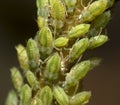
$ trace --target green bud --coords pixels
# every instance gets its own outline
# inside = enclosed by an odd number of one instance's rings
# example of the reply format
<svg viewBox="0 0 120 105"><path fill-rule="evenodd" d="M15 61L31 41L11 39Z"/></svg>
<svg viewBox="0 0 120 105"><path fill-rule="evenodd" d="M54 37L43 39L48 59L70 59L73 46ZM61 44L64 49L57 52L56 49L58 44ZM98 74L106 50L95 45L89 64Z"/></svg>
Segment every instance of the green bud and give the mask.
<svg viewBox="0 0 120 105"><path fill-rule="evenodd" d="M73 12L73 11L75 7L75 3L76 5L77 0L62 0L64 1L66 6L67 6L67 11L69 12Z"/></svg>
<svg viewBox="0 0 120 105"><path fill-rule="evenodd" d="M11 76L14 87L18 92L20 91L23 84L23 79L21 74L17 68L16 67L12 67L14 68L11 68Z"/></svg>
<svg viewBox="0 0 120 105"><path fill-rule="evenodd" d="M33 98L30 105L43 105L42 101L38 98L34 97L36 98Z"/></svg>
<svg viewBox="0 0 120 105"><path fill-rule="evenodd" d="M55 98L60 105L69 105L69 100L67 95L63 89L64 88L62 88L58 86L54 86L53 89L53 94Z"/></svg>
<svg viewBox="0 0 120 105"><path fill-rule="evenodd" d="M51 15L54 19L61 20L65 19L66 11L66 10L61 0L51 0L51 4L52 8L51 11Z"/></svg>
<svg viewBox="0 0 120 105"><path fill-rule="evenodd" d="M69 53L69 62L75 62L73 61L77 59L82 55L83 51L84 53L85 51L88 47L89 42L88 39L89 38L84 38L80 40L73 45L72 48Z"/></svg>
<svg viewBox="0 0 120 105"><path fill-rule="evenodd" d="M28 82L32 88L36 90L38 87L38 82L36 77L33 72L29 71L27 71L26 76Z"/></svg>
<svg viewBox="0 0 120 105"><path fill-rule="evenodd" d="M54 46L57 47L63 47L67 45L69 40L68 38L64 37L60 37L55 40L54 41Z"/></svg>
<svg viewBox="0 0 120 105"><path fill-rule="evenodd" d="M21 68L26 71L27 70L29 70L29 62L26 50L24 47L25 46L19 45L16 47L18 58L20 65Z"/></svg>
<svg viewBox="0 0 120 105"><path fill-rule="evenodd" d="M108 41L108 37L105 35L97 35L99 36L91 37L89 41L89 45L88 49L93 49L102 45L106 42Z"/></svg>
<svg viewBox="0 0 120 105"><path fill-rule="evenodd" d="M91 92L88 92L84 91L79 93L78 93L75 95L71 97L70 101L70 105L84 105L88 103L91 96Z"/></svg>
<svg viewBox="0 0 120 105"><path fill-rule="evenodd" d="M69 38L77 38L82 36L88 32L90 27L90 24L81 24L76 26L70 30L67 36Z"/></svg>
<svg viewBox="0 0 120 105"><path fill-rule="evenodd" d="M46 86L42 88L39 95L39 100L40 98L43 104L44 105L52 105L53 94L51 88L48 86Z"/></svg>
<svg viewBox="0 0 120 105"><path fill-rule="evenodd" d="M29 105L30 101L32 97L32 91L30 87L26 84L22 87L20 94L20 105Z"/></svg>
<svg viewBox="0 0 120 105"><path fill-rule="evenodd" d="M46 68L44 74L45 77L50 80L55 80L59 77L58 76L61 66L61 58L58 53L56 53L50 57L47 62Z"/></svg>
<svg viewBox="0 0 120 105"><path fill-rule="evenodd" d="M11 90L8 94L5 105L18 105L18 98L14 90Z"/></svg>
<svg viewBox="0 0 120 105"><path fill-rule="evenodd" d="M47 23L46 19L40 16L37 18L37 23L39 28L44 28L42 27L47 26Z"/></svg>
<svg viewBox="0 0 120 105"><path fill-rule="evenodd" d="M29 60L30 66L32 68L36 68L38 66L39 62L40 54L39 55L39 50L35 41L31 38L30 38L27 43L27 52Z"/></svg>
<svg viewBox="0 0 120 105"><path fill-rule="evenodd" d="M53 37L52 34L51 30L47 27L43 27L38 34L38 40L41 46L48 47L52 46Z"/></svg>
<svg viewBox="0 0 120 105"><path fill-rule="evenodd" d="M79 63L72 67L70 71L67 75L65 79L65 81L64 85L65 89L67 89L71 87L76 85L80 80L84 78L90 69L91 65L90 61L88 60L84 61L83 61Z"/></svg>
<svg viewBox="0 0 120 105"><path fill-rule="evenodd" d="M81 12L81 16L80 21L83 22L87 21L91 21L97 16L103 13L105 10L107 6L107 0L98 0L96 1L95 1Z"/></svg>

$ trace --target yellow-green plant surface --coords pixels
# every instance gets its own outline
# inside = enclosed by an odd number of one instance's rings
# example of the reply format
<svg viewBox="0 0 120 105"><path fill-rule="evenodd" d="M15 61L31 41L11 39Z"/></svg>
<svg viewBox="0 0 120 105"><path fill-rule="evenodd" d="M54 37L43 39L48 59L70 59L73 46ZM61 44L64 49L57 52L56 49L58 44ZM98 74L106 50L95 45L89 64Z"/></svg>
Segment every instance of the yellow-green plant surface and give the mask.
<svg viewBox="0 0 120 105"><path fill-rule="evenodd" d="M6 105L85 105L89 102L91 95L91 91L87 90L88 91L83 91L80 86L81 86L81 82L88 72L92 69L99 64L100 60L99 58L95 57L87 59L83 58L83 54L88 52L88 50L92 50L102 45L109 40L107 35L106 35L104 30L109 21L111 17L110 7L114 4L114 0L36 0L37 12L37 23L39 29L34 38L28 39L26 46L20 45L16 46L16 49L18 56L19 63L22 70L22 74L16 67L11 68L11 77L14 87L9 93L6 101Z"/></svg>

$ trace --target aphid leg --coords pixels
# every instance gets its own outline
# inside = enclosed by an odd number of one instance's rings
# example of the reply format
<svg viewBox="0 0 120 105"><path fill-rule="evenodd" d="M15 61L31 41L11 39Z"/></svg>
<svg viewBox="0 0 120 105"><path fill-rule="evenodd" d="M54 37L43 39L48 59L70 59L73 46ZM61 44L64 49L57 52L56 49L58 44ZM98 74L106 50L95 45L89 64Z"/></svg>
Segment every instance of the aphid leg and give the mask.
<svg viewBox="0 0 120 105"><path fill-rule="evenodd" d="M75 87L74 95L75 95L79 87L79 81L78 81Z"/></svg>
<svg viewBox="0 0 120 105"><path fill-rule="evenodd" d="M82 57L82 54L77 61L78 64L81 59Z"/></svg>
<svg viewBox="0 0 120 105"><path fill-rule="evenodd" d="M91 4L93 0L91 0L88 2L88 6L90 6L90 4Z"/></svg>

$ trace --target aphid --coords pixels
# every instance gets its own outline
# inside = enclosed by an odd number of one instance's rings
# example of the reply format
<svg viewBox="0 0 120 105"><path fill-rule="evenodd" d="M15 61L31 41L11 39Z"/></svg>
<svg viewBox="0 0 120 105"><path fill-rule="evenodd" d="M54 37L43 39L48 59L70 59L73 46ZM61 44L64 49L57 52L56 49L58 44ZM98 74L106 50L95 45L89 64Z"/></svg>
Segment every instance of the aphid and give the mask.
<svg viewBox="0 0 120 105"><path fill-rule="evenodd" d="M60 37L55 40L54 41L54 46L57 47L63 47L67 45L69 40L68 38L64 37Z"/></svg>
<svg viewBox="0 0 120 105"><path fill-rule="evenodd" d="M19 102L16 92L13 90L11 90L8 94L5 105L18 105L18 100Z"/></svg>
<svg viewBox="0 0 120 105"><path fill-rule="evenodd" d="M99 36L91 37L89 41L89 45L88 49L93 49L98 47L102 45L106 42L108 41L108 36L104 35L97 35Z"/></svg>
<svg viewBox="0 0 120 105"><path fill-rule="evenodd" d="M18 45L16 48L19 62L21 68L26 71L27 70L29 70L29 61L28 56L26 50L23 45Z"/></svg>
<svg viewBox="0 0 120 105"><path fill-rule="evenodd" d="M51 47L52 45L53 38L51 30L47 27L43 27L38 34L38 40L41 46L47 47Z"/></svg>
<svg viewBox="0 0 120 105"><path fill-rule="evenodd" d="M30 104L31 105L43 105L42 101L40 101L42 100L37 97L36 97L34 98L33 98Z"/></svg>
<svg viewBox="0 0 120 105"><path fill-rule="evenodd" d="M40 101L42 101L43 105L51 105L52 103L53 98L53 94L51 88L48 86L46 86L42 88L39 94L38 98L42 100Z"/></svg>
<svg viewBox="0 0 120 105"><path fill-rule="evenodd" d="M32 91L30 87L28 86L30 85L25 84L22 88L20 94L20 105L27 105L30 101L32 97Z"/></svg>
<svg viewBox="0 0 120 105"><path fill-rule="evenodd" d="M107 8L108 8L112 7L115 1L116 0L107 0Z"/></svg>
<svg viewBox="0 0 120 105"><path fill-rule="evenodd" d="M72 48L69 53L69 59L68 57L70 63L71 62L75 62L73 61L77 59L82 55L83 51L84 53L85 51L88 47L89 43L88 38L84 38L82 39L81 39L72 46Z"/></svg>
<svg viewBox="0 0 120 105"><path fill-rule="evenodd" d="M86 61L83 61L79 63L72 67L70 71L65 78L64 88L67 89L71 87L76 85L80 80L84 78L90 69L91 65L90 61L88 60L84 60Z"/></svg>
<svg viewBox="0 0 120 105"><path fill-rule="evenodd" d="M38 10L37 11L37 15L39 16L43 16L41 17L47 18L49 14L48 9L48 0L36 0L36 5Z"/></svg>
<svg viewBox="0 0 120 105"><path fill-rule="evenodd" d="M107 4L107 0L98 0L94 2L87 7L82 11L80 15L81 15L80 21L82 22L91 21L97 16L101 14L106 10Z"/></svg>
<svg viewBox="0 0 120 105"><path fill-rule="evenodd" d="M36 77L33 72L29 71L27 71L26 76L28 82L33 89L34 90L38 89L38 86L39 84Z"/></svg>
<svg viewBox="0 0 120 105"><path fill-rule="evenodd" d="M59 104L60 105L69 105L69 102L68 97L64 90L62 90L64 89L58 86L54 86L53 89L53 94L55 98Z"/></svg>
<svg viewBox="0 0 120 105"><path fill-rule="evenodd" d="M39 55L39 50L37 46L37 43L34 41L36 40L34 40L31 38L30 38L27 43L27 47L26 50L27 48L27 53L29 60L29 64L32 69L36 69L34 68L38 67L39 63L40 53Z"/></svg>
<svg viewBox="0 0 120 105"><path fill-rule="evenodd" d="M97 18L93 20L91 24L91 28L89 33L91 36L95 36L99 33L100 29L104 29L107 25L111 18L111 14L110 11L107 11L105 12L97 17L95 17Z"/></svg>
<svg viewBox="0 0 120 105"><path fill-rule="evenodd" d="M37 18L37 22L38 26L40 29L46 26L47 26L47 19L43 18L45 17L40 16Z"/></svg>
<svg viewBox="0 0 120 105"><path fill-rule="evenodd" d="M52 17L55 19L60 20L64 20L65 19L66 11L65 7L62 2L61 0L56 0L53 2L52 0L51 4L52 8L51 7L51 12L50 12Z"/></svg>
<svg viewBox="0 0 120 105"><path fill-rule="evenodd" d="M91 24L82 24L78 25L72 28L69 32L67 36L69 38L76 38L80 37L84 35L89 31L90 25Z"/></svg>
<svg viewBox="0 0 120 105"><path fill-rule="evenodd" d="M64 1L66 6L67 6L67 12L73 12L75 5L77 1L78 0L62 0Z"/></svg>
<svg viewBox="0 0 120 105"><path fill-rule="evenodd" d="M13 84L15 88L18 92L20 91L23 85L23 79L21 74L19 70L15 67L11 68L11 76Z"/></svg>
<svg viewBox="0 0 120 105"><path fill-rule="evenodd" d="M59 77L58 76L61 66L61 58L59 54L57 53L56 53L53 55L48 59L44 73L45 78L47 78L49 80L55 80Z"/></svg>
<svg viewBox="0 0 120 105"><path fill-rule="evenodd" d="M91 95L91 92L87 91L89 92L85 91L81 91L83 92L78 93L75 95L73 95L70 99L70 105L84 105L88 103L90 99Z"/></svg>

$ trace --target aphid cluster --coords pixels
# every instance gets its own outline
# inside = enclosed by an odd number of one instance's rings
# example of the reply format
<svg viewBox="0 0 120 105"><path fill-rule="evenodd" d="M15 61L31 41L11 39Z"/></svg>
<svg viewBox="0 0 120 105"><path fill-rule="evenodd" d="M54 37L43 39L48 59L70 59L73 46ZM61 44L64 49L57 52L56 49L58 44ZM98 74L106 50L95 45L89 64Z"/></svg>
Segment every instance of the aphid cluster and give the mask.
<svg viewBox="0 0 120 105"><path fill-rule="evenodd" d="M82 57L84 52L98 47L102 45L109 40L103 29L105 28L111 17L111 13L107 10L114 4L114 0L36 0L37 10L37 22L39 29L34 38L28 39L26 47L22 45L16 46L17 53L20 66L23 71L22 75L19 70L15 66L11 70L11 76L14 87L14 89L9 93L6 101L6 105L84 105L88 103L90 99L91 95L91 91L83 91L79 89L82 80L92 68L98 65L101 59L95 58L86 60L86 59Z"/></svg>

